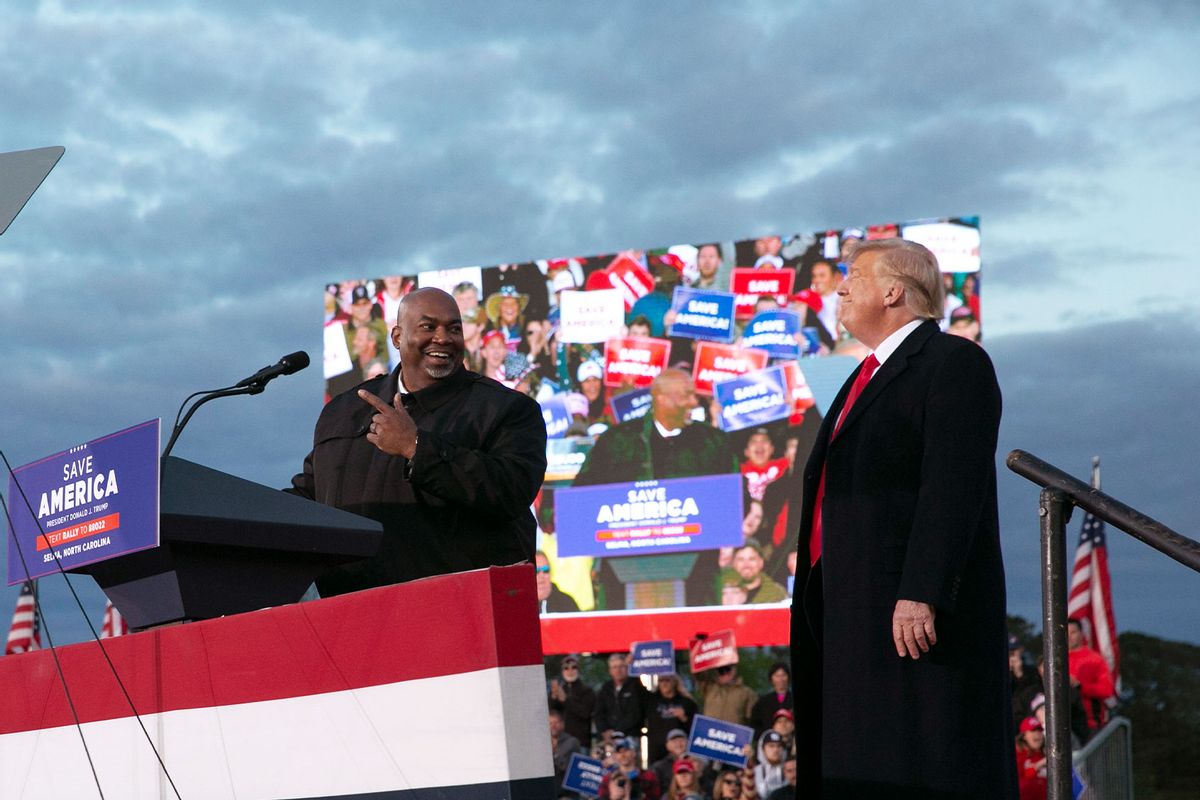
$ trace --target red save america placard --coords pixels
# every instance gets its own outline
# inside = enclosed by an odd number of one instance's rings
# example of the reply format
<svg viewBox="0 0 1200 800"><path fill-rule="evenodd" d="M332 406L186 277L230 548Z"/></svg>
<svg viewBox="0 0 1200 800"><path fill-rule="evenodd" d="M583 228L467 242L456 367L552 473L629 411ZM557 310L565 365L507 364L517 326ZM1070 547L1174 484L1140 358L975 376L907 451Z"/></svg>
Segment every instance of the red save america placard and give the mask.
<svg viewBox="0 0 1200 800"><path fill-rule="evenodd" d="M738 663L738 655L735 635L733 629L728 629L715 632L702 638L692 639L689 646L690 664L692 673Z"/></svg>
<svg viewBox="0 0 1200 800"><path fill-rule="evenodd" d="M798 363L793 361L783 363L784 372L793 406L789 422L794 425L800 424L805 411L815 405L815 398Z"/></svg>
<svg viewBox="0 0 1200 800"><path fill-rule="evenodd" d="M635 259L627 255L618 255L607 268L608 277L613 287L622 291L626 313L630 310L635 302L652 291L655 284L653 276Z"/></svg>
<svg viewBox="0 0 1200 800"><path fill-rule="evenodd" d="M755 313L755 303L760 296L775 295L781 307L787 306L795 278L795 272L789 269L777 270L746 268L736 268L732 270L731 291L737 295L735 310L736 319L751 319Z"/></svg>
<svg viewBox="0 0 1200 800"><path fill-rule="evenodd" d="M669 340L644 337L620 337L609 339L605 347L605 385L609 387L639 387L648 386L653 380L668 364L671 344Z"/></svg>
<svg viewBox="0 0 1200 800"><path fill-rule="evenodd" d="M695 387L698 394L712 395L714 384L759 369L766 368L770 355L765 351L756 349L742 348L731 345L702 341L697 343L693 371Z"/></svg>

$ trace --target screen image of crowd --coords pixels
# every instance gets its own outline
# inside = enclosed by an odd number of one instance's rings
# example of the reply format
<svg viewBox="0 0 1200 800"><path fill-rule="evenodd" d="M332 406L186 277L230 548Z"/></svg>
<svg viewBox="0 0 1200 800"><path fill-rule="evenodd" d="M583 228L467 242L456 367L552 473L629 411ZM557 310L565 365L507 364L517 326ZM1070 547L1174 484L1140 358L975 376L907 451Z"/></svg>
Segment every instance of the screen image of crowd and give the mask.
<svg viewBox="0 0 1200 800"><path fill-rule="evenodd" d="M390 334L401 298L416 288L435 286L452 294L462 315L466 366L540 402L548 433L546 482L535 504L539 598L543 614L791 602L801 473L828 404L867 350L837 323L837 306L848 253L859 241L900 236L922 242L938 256L947 291L944 330L980 342L979 227L976 218L945 218L803 234L627 250L607 254L349 280L326 286L324 356L326 400L398 365Z"/></svg>

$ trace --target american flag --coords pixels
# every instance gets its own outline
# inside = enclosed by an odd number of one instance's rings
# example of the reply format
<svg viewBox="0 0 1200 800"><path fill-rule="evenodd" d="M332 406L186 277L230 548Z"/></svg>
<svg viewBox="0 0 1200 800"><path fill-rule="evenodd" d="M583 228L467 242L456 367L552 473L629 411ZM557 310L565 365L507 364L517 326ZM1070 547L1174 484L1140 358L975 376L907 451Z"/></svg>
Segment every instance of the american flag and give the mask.
<svg viewBox="0 0 1200 800"><path fill-rule="evenodd" d="M106 604L100 638L110 638L125 635L129 633L128 624L117 608L113 605L111 601L107 601Z"/></svg>
<svg viewBox="0 0 1200 800"><path fill-rule="evenodd" d="M1111 600L1111 585L1107 557L1104 523L1087 513L1084 518L1074 564L1073 574L1068 601L1068 618L1080 620L1085 634L1089 639L1092 647L1105 658L1115 682L1119 681L1119 647ZM1098 462L1094 465L1093 484L1098 488Z"/></svg>
<svg viewBox="0 0 1200 800"><path fill-rule="evenodd" d="M22 585L14 613L5 651L6 655L16 654L39 649L40 645L39 623L33 581L26 581Z"/></svg>

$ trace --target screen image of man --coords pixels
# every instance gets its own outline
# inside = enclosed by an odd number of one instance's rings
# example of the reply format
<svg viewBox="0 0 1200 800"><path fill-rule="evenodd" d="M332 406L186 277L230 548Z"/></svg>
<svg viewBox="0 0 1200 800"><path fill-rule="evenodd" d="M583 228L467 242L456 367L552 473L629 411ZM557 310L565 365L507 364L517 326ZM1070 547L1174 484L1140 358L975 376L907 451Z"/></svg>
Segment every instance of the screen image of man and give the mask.
<svg viewBox="0 0 1200 800"><path fill-rule="evenodd" d="M848 277L839 288L839 321L871 352L831 404L806 467L799 537L799 561L792 622L800 796L820 792L822 797L1016 798L1013 736L1006 663L1005 583L999 542L995 464L1001 398L991 361L978 345L939 332L943 289L936 259L925 247L898 238L861 243L851 254Z"/></svg>
<svg viewBox="0 0 1200 800"><path fill-rule="evenodd" d="M545 552L537 551L534 558L536 587L539 606L539 613L553 613L578 612L579 608L573 597L559 589L552 581L550 562Z"/></svg>
<svg viewBox="0 0 1200 800"><path fill-rule="evenodd" d="M315 428L313 447L291 484L293 493L382 522L385 532L379 553L374 558L340 567L317 580L318 590L326 596L434 575L530 560L534 557L535 522L530 509L546 470L546 433L539 406L533 400L463 367L463 334L459 308L449 293L426 287L404 297L391 336L402 361L397 369L333 398L322 411Z"/></svg>
<svg viewBox="0 0 1200 800"><path fill-rule="evenodd" d="M788 599L787 590L763 572L765 563L761 547L752 539L735 551L733 565L735 572L740 576L743 587L747 593L746 602L751 604L780 602Z"/></svg>
<svg viewBox="0 0 1200 800"><path fill-rule="evenodd" d="M708 425L691 422L691 412L699 406L691 376L682 370L671 368L662 371L651 384L651 410L644 417L618 425L600 435L572 484L578 486L707 475L737 472L737 463L727 443L725 433ZM686 578L685 589L688 605L711 604L716 572L716 556L707 552L700 553ZM601 559L600 583L604 590L604 609L622 609L626 607L624 584L614 572L614 561L632 565L645 557L632 556Z"/></svg>

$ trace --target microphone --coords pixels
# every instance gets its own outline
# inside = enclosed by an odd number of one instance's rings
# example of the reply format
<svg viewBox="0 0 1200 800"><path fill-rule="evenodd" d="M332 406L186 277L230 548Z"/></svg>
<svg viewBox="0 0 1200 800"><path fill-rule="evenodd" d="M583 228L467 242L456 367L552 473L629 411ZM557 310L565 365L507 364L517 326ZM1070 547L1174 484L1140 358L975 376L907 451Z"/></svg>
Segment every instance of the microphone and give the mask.
<svg viewBox="0 0 1200 800"><path fill-rule="evenodd" d="M200 406L214 399L238 395L252 395L262 393L267 382L281 375L290 375L309 366L310 358L303 350L283 356L275 365L266 367L231 387L203 392L198 392L188 396L180 407L171 436L162 455L163 460L167 458L183 429ZM184 408L191 399L197 396L201 397L183 414Z"/></svg>
<svg viewBox="0 0 1200 800"><path fill-rule="evenodd" d="M290 375L306 368L310 363L309 355L304 351L298 351L284 356L275 364L261 369L253 375L238 382L235 386L239 388L265 384L269 381L281 375Z"/></svg>

